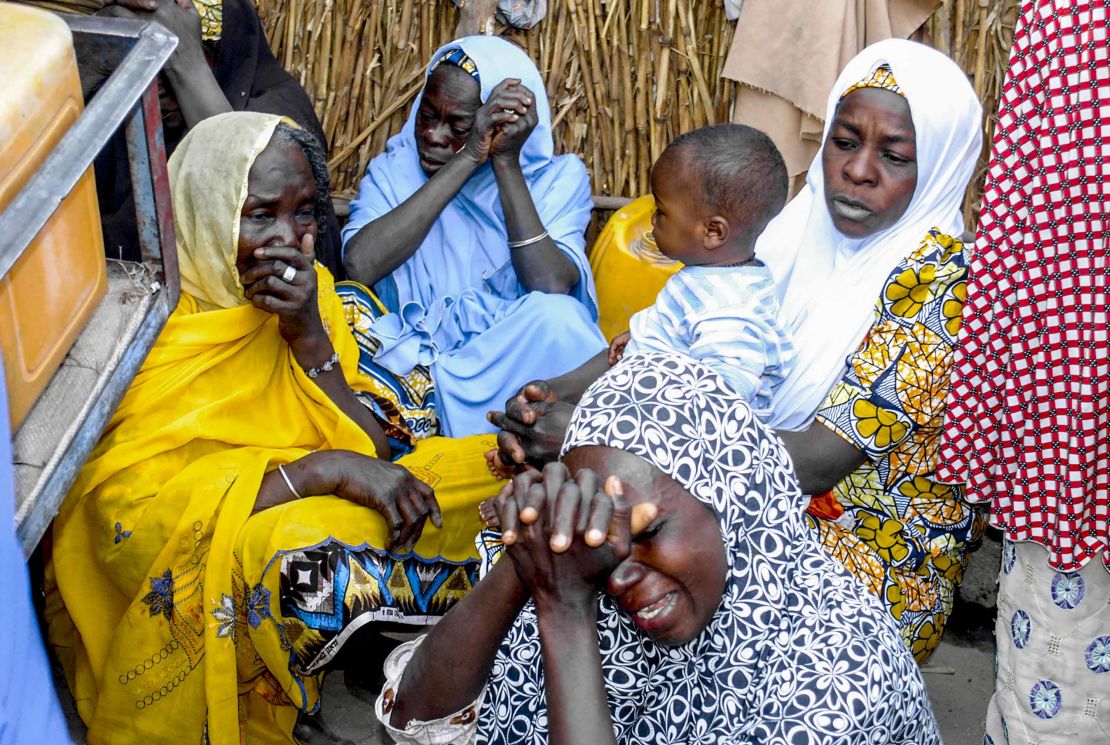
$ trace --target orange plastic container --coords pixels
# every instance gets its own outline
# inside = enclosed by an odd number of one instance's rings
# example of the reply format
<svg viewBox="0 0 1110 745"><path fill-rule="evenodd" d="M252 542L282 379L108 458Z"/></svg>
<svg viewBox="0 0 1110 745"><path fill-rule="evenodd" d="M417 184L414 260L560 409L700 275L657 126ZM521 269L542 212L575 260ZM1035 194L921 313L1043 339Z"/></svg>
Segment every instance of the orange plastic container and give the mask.
<svg viewBox="0 0 1110 745"><path fill-rule="evenodd" d="M599 326L607 340L629 329L630 316L654 303L656 297L668 279L684 265L662 255L650 237L651 219L656 205L651 194L636 199L613 214L599 235L591 252L590 259L599 301Z"/></svg>
<svg viewBox="0 0 1110 745"><path fill-rule="evenodd" d="M89 168L21 258L0 283L0 349L3 355L13 432L18 427L52 376L107 288L104 248L93 173ZM8 206L82 112L83 102L71 35L63 20L46 11L0 2L0 69L6 70L4 92L0 99L0 212Z"/></svg>

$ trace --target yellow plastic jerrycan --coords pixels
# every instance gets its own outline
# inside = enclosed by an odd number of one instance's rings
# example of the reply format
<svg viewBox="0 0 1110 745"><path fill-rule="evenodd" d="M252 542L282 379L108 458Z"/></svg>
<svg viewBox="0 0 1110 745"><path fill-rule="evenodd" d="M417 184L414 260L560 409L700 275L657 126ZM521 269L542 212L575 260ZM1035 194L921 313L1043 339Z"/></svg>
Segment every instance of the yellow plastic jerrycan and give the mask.
<svg viewBox="0 0 1110 745"><path fill-rule="evenodd" d="M630 316L654 303L656 297L668 279L684 265L662 255L650 235L655 204L652 195L643 195L614 213L597 238L590 256L599 302L599 327L608 340L629 329Z"/></svg>
<svg viewBox="0 0 1110 745"><path fill-rule="evenodd" d="M13 432L21 422L51 378L87 319L105 292L107 284L102 234L93 173L90 167L5 278L0 281L0 348L3 354ZM0 100L0 211L5 210L84 109L71 34L63 21L47 11L0 2L0 69L5 70L5 91Z"/></svg>

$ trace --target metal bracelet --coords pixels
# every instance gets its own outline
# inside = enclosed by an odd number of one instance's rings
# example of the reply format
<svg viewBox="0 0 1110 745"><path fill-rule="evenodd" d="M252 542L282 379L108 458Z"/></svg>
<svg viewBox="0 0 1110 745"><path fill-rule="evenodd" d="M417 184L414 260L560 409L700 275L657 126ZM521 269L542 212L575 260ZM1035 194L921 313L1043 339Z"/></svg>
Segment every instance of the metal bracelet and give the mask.
<svg viewBox="0 0 1110 745"><path fill-rule="evenodd" d="M312 368L305 370L305 374L310 378L316 379L321 373L331 371L340 361L338 353L333 353L330 359L318 368Z"/></svg>
<svg viewBox="0 0 1110 745"><path fill-rule="evenodd" d="M297 491L285 470L283 464L279 464L278 469L286 484L291 493L293 494L296 499L303 499L302 495Z"/></svg>
<svg viewBox="0 0 1110 745"><path fill-rule="evenodd" d="M509 241L507 244L510 249L515 249L525 247L539 242L550 236L549 235L548 231L544 230L541 234L535 236L521 241Z"/></svg>

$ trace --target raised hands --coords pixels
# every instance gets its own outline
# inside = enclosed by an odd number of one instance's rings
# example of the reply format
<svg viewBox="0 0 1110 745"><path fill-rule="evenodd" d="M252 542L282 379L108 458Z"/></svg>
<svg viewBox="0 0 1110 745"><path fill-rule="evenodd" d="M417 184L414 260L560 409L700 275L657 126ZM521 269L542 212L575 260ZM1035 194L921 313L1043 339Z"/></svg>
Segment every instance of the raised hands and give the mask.
<svg viewBox="0 0 1110 745"><path fill-rule="evenodd" d="M468 138L460 154L481 164L492 158L519 162L519 155L524 143L538 123L535 96L519 79L509 78L499 83L491 92L487 100L477 112Z"/></svg>
<svg viewBox="0 0 1110 745"><path fill-rule="evenodd" d="M519 578L540 608L593 602L610 574L630 553L632 538L646 527L656 515L657 508L651 503L640 503L634 509L624 500L620 479L611 475L602 486L596 473L589 469L581 469L572 477L563 464L556 462L547 465L542 472L532 470L519 474L503 488L494 503L502 531L502 539Z"/></svg>

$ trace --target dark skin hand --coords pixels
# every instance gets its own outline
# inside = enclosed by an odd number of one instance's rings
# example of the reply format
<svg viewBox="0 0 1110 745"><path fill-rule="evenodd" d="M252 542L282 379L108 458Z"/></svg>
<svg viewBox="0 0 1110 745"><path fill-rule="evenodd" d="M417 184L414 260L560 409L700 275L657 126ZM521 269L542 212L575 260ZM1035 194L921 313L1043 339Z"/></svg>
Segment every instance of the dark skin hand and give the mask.
<svg viewBox="0 0 1110 745"><path fill-rule="evenodd" d="M592 365L595 371L600 368L595 358L575 372L554 381L534 381L524 386L518 394L508 401L504 412L490 412L487 419L501 430L497 436L498 450L487 455L492 466L506 473L526 467L536 468L557 460L575 404L561 398L556 389L567 392L575 403L590 384L581 373L587 365ZM866 461L866 454L820 422L815 422L806 429L797 432L777 431L791 457L803 494L821 494L829 491ZM601 354L607 364L609 350Z"/></svg>
<svg viewBox="0 0 1110 745"><path fill-rule="evenodd" d="M397 692L391 720L393 726L438 718L472 704L487 683L497 650L530 596L536 603L546 674L551 743L613 742L612 724L606 702L596 631L597 603L601 588L612 570L630 553L632 537L644 530L657 514L654 505L646 504L633 511L622 499L619 479L610 479L603 490L594 471L584 468L572 479L563 465L556 463L539 472L520 474L503 487L495 501L502 520L513 527L507 560L500 561L480 584L445 616L423 642L408 665Z"/></svg>
<svg viewBox="0 0 1110 745"><path fill-rule="evenodd" d="M506 527L505 536L514 538L506 548L521 584L531 593L536 607L545 676L545 691L548 711L549 743L616 743L607 702L597 635L598 602L605 579L631 552L631 509L621 496L620 481L613 476L603 492L594 471L583 469L571 480L564 465L555 462L545 468L543 479L498 500L499 519ZM535 516L531 522L524 522L524 516Z"/></svg>
<svg viewBox="0 0 1110 745"><path fill-rule="evenodd" d="M630 332L626 331L616 336L610 344L608 351L608 363L611 367L617 364L623 358L625 349L630 339Z"/></svg>
<svg viewBox="0 0 1110 745"><path fill-rule="evenodd" d="M176 106L162 102L167 127L179 123L185 130L209 117L232 110L210 67L202 45L200 16L190 0L118 0L116 4L107 6L97 15L157 22L178 38L178 44L165 67L162 80L168 87Z"/></svg>
<svg viewBox="0 0 1110 745"><path fill-rule="evenodd" d="M349 275L369 287L392 272L414 254L445 207L450 203L479 168L489 162L497 180L509 241L521 241L543 233L544 229L520 167L520 150L538 122L534 94L516 79L505 79L492 90L485 104L481 103L478 83L455 65L442 64L429 77L417 111L415 133L421 166L429 180L401 205L363 227L347 244L345 263ZM549 237L511 252L513 265L521 284L528 290L567 294L580 282L577 269Z"/></svg>
<svg viewBox="0 0 1110 745"><path fill-rule="evenodd" d="M309 454L285 466L286 474L302 497L333 495L380 513L385 520L389 531L385 549L399 553L408 553L420 538L428 518L438 528L442 528L442 514L432 488L415 477L405 468L385 460L369 457L352 451L328 450ZM263 478L253 512L259 512L295 499L278 470L272 470Z"/></svg>

